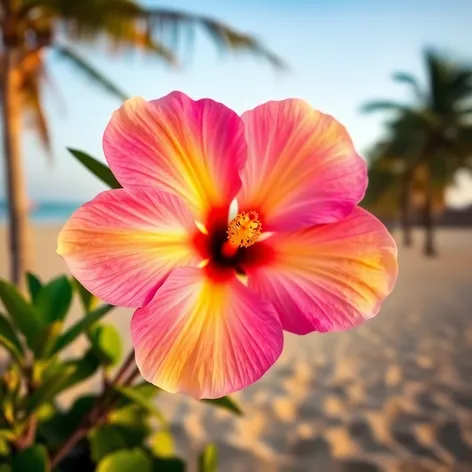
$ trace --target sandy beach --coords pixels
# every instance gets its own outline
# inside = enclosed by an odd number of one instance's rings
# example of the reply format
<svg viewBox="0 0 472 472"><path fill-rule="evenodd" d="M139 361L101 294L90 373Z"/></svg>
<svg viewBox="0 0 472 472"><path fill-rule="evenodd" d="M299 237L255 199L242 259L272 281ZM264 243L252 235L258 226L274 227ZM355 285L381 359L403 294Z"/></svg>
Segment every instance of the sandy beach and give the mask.
<svg viewBox="0 0 472 472"><path fill-rule="evenodd" d="M274 368L255 385L236 395L246 414L240 419L184 397L165 395L158 401L172 420L180 451L192 462L203 443L214 442L220 446L221 472L472 472L472 231L442 230L438 233L439 259L424 260L418 248L400 251L400 275L396 289L385 304L379 316L357 329L348 332L300 337L287 336L284 353ZM59 225L42 225L33 227L36 272L45 279L66 271L66 267L54 251ZM117 309L107 320L117 324L129 343L128 325L131 311ZM0 226L0 277L7 276L6 231ZM418 247L422 242L420 234L415 234Z"/></svg>

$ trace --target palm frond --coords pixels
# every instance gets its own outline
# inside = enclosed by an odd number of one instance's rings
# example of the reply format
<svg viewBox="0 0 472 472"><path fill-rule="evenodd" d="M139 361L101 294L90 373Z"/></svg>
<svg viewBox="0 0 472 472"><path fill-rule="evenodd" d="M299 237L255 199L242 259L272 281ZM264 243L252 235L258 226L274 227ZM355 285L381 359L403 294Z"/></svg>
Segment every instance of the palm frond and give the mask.
<svg viewBox="0 0 472 472"><path fill-rule="evenodd" d="M88 62L78 53L66 44L61 44L56 42L54 45L54 49L59 56L67 60L76 68L89 78L95 84L101 87L107 92L123 101L127 100L130 97L124 92L109 79Z"/></svg>
<svg viewBox="0 0 472 472"><path fill-rule="evenodd" d="M43 84L47 77L47 73L44 60L44 52L42 48L38 48L30 51L23 51L23 56L20 62L19 69L21 76L20 88L22 101L23 111L30 120L32 127L39 137L43 145L48 156L52 158L52 151L50 139L49 125L47 120L41 93Z"/></svg>
<svg viewBox="0 0 472 472"><path fill-rule="evenodd" d="M451 87L452 97L453 101L461 103L465 100L470 100L472 93L472 67L466 65L465 67L455 70L451 82Z"/></svg>
<svg viewBox="0 0 472 472"><path fill-rule="evenodd" d="M49 126L44 107L41 98L40 88L39 87L32 87L28 92L24 91L24 98L26 102L25 105L31 117L33 129L36 131L46 151L48 156L52 158L52 150L50 136Z"/></svg>
<svg viewBox="0 0 472 472"><path fill-rule="evenodd" d="M153 22L158 28L166 28L172 30L175 37L178 33L179 29L200 26L208 35L222 52L248 52L256 55L266 60L273 66L279 69L287 69L286 64L275 54L270 51L260 42L252 36L239 32L225 24L207 17L160 10L150 10L148 13L148 21L150 21L152 28Z"/></svg>
<svg viewBox="0 0 472 472"><path fill-rule="evenodd" d="M437 124L437 117L426 109L419 109L395 102L376 100L377 101L366 102L361 108L361 113L370 113L382 111L387 111L394 112L396 118L402 120L411 120L407 127L414 126L418 129L425 128L434 128Z"/></svg>
<svg viewBox="0 0 472 472"><path fill-rule="evenodd" d="M26 18L35 18L53 15L57 22L61 23L63 33L71 40L92 41L96 42L105 36L116 48L121 47L141 45L144 51L158 54L162 59L173 63L181 44L190 45L193 41L193 32L197 29L203 30L222 52L246 52L260 57L278 69L286 69L285 63L253 36L238 31L222 22L209 17L165 8L145 8L134 0L83 0L79 1L63 0L27 0L27 6L21 14Z"/></svg>
<svg viewBox="0 0 472 472"><path fill-rule="evenodd" d="M368 102L367 102L361 106L361 112L365 113L369 113L381 111L391 111L399 113L410 112L412 111L410 107L400 104L396 102L384 100L373 100Z"/></svg>
<svg viewBox="0 0 472 472"><path fill-rule="evenodd" d="M108 24L104 31L104 34L112 52L119 52L124 49L131 50L139 50L145 53L150 54L162 60L174 68L178 65L178 60L174 52L161 42L157 40L135 24L131 24L126 28L120 28L114 29L112 24Z"/></svg>
<svg viewBox="0 0 472 472"><path fill-rule="evenodd" d="M457 137L455 141L455 144L452 150L453 153L458 160L460 167L464 167L472 169L472 125L464 125L458 129Z"/></svg>
<svg viewBox="0 0 472 472"><path fill-rule="evenodd" d="M148 9L144 13L150 29L157 34L167 31L173 38L173 43L177 46L179 35L184 32L191 30L196 27L202 28L214 42L218 48L224 52L228 51L245 52L254 54L266 60L273 66L279 69L287 69L286 65L278 56L267 49L264 45L251 35L239 32L225 24L209 17L182 12L174 10L158 9Z"/></svg>
<svg viewBox="0 0 472 472"><path fill-rule="evenodd" d="M411 74L404 72L398 72L393 74L393 78L395 81L403 83L408 85L411 87L414 94L418 99L419 101L423 101L425 99L425 95L417 79Z"/></svg>

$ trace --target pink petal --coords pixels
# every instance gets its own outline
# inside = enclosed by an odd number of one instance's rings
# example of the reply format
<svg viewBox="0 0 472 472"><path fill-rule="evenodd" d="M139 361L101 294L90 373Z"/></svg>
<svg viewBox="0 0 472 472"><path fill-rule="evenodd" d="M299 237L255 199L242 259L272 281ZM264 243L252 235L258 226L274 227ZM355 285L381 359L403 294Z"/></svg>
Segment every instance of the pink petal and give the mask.
<svg viewBox="0 0 472 472"><path fill-rule="evenodd" d="M176 197L151 188L128 188L103 192L94 199L77 210L61 231L58 242L58 254L64 258L71 273L93 294L111 304L138 308L149 302L172 269L180 266L197 265L200 259L194 250L192 240L197 229L190 213L183 202Z"/></svg>
<svg viewBox="0 0 472 472"><path fill-rule="evenodd" d="M332 117L315 110L303 100L289 99L282 101L271 101L245 113L241 116L246 126L246 137L248 145L248 160L242 175L243 186L237 200L241 209L258 211L265 231L290 230L337 221L347 216L363 197L367 183L366 163L359 157L345 128Z"/></svg>
<svg viewBox="0 0 472 472"><path fill-rule="evenodd" d="M217 283L204 276L200 269L182 268L172 272L149 305L136 311L131 322L132 341L135 348L137 365L145 379L171 393L182 392L198 398L218 398L247 386L260 378L280 355L283 345L283 332L275 310L268 302L262 300L234 278L226 283Z"/></svg>
<svg viewBox="0 0 472 472"><path fill-rule="evenodd" d="M327 331L342 330L355 326L378 313L381 303L393 289L398 272L396 244L386 229L373 215L358 207L348 217L340 222L313 227L290 234L275 234L263 244L270 244L274 252L273 261L269 265L248 267L249 287L272 302L281 318L283 329L299 334L315 331Z"/></svg>
<svg viewBox="0 0 472 472"><path fill-rule="evenodd" d="M104 135L103 143L105 155L112 171L123 186L152 186L183 198L191 208L197 218L202 219L212 206L219 207L229 204L237 193L241 185L239 171L245 163L247 151L244 135L243 123L236 113L219 103L209 99L194 101L181 92L173 92L163 98L149 102L137 97L127 100L122 107L114 113Z"/></svg>

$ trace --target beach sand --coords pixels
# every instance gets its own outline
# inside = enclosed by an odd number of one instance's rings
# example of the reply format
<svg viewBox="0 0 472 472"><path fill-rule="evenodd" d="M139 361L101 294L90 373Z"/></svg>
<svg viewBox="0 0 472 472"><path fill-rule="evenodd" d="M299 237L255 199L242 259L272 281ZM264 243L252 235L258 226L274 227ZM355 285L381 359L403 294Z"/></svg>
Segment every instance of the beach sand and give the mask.
<svg viewBox="0 0 472 472"><path fill-rule="evenodd" d="M302 337L287 335L284 353L275 366L256 384L235 395L246 413L241 419L180 395L159 397L159 405L171 419L180 451L191 463L204 443L214 442L220 447L221 472L413 472L472 472L472 231L441 230L438 234L439 258L427 261L420 255L421 235L415 234L417 248L400 251L400 275L396 289L386 302L378 316L361 327L344 333L313 334ZM37 273L45 279L66 271L66 267L54 251L59 226L34 226L34 243ZM117 325L129 344L128 328L131 311L117 309L108 319ZM7 273L5 230L0 227L0 278ZM84 345L78 344L73 348L77 353Z"/></svg>

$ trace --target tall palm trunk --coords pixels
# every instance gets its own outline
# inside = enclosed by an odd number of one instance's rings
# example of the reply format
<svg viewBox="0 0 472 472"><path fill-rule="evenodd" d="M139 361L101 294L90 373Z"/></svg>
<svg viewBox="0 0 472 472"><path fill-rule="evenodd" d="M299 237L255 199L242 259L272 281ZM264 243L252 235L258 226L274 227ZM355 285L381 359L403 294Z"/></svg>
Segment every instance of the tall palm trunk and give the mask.
<svg viewBox="0 0 472 472"><path fill-rule="evenodd" d="M20 52L17 47L11 46L4 39L4 50L2 67L4 79L2 85L3 145L8 206L9 232L10 274L12 282L22 288L24 281L24 275L28 268L29 262L28 217L28 204L21 158L21 131L22 125L21 121L20 84L21 77L18 66Z"/></svg>
<svg viewBox="0 0 472 472"><path fill-rule="evenodd" d="M437 255L434 236L433 205L433 194L431 170L429 161L427 161L425 168L425 179L424 183L425 191L425 196L423 212L424 238L424 255L428 257L433 257Z"/></svg>
<svg viewBox="0 0 472 472"><path fill-rule="evenodd" d="M411 213L411 203L410 178L411 174L409 171L405 171L402 177L400 195L400 221L401 227L403 232L402 237L403 246L408 247L412 247L412 236Z"/></svg>

